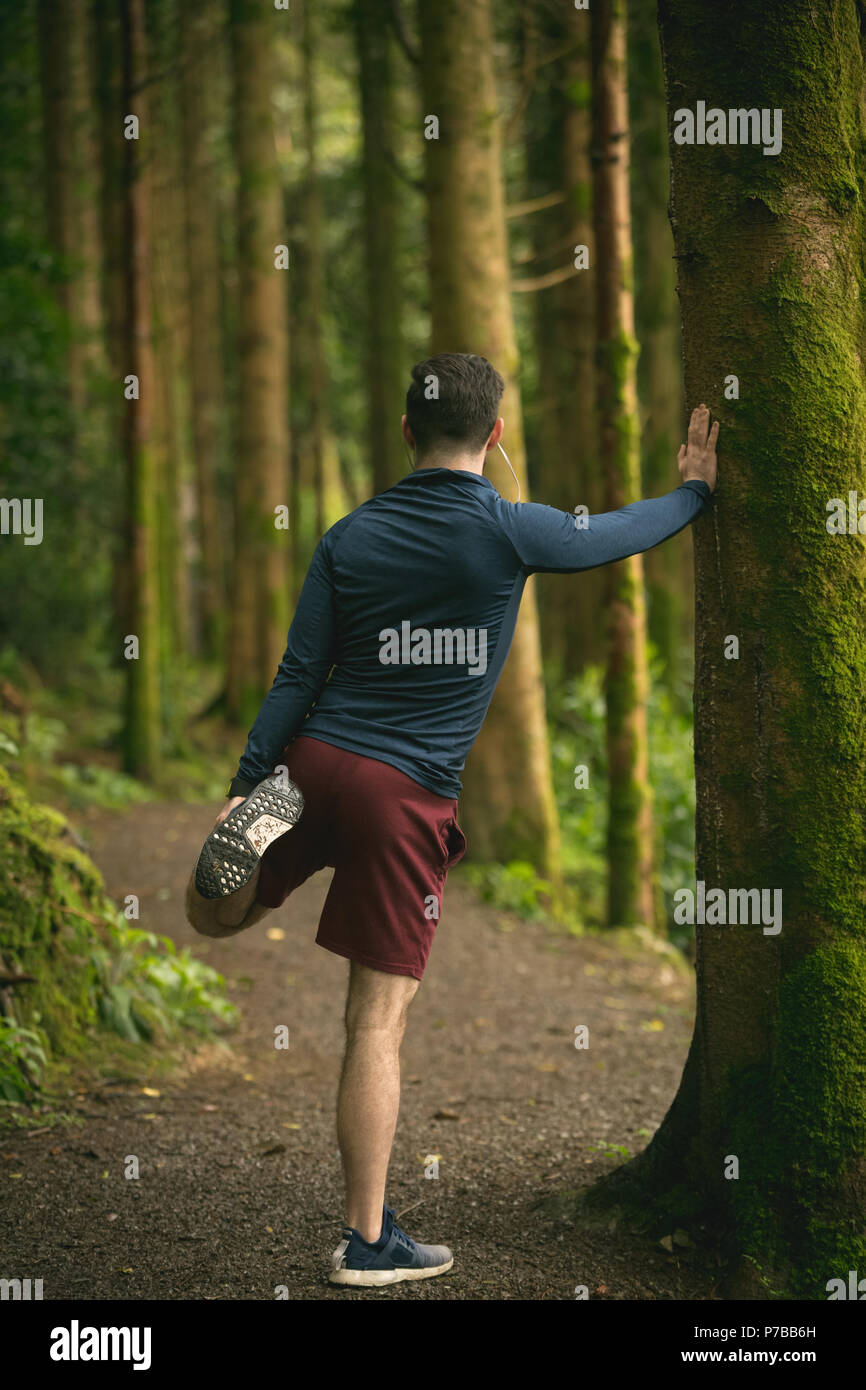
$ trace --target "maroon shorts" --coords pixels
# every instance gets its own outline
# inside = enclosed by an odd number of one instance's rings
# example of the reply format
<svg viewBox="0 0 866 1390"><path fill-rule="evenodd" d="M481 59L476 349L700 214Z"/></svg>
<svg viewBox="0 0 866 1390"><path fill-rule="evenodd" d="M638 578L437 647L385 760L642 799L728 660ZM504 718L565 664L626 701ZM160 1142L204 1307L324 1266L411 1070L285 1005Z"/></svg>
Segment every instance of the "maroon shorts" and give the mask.
<svg viewBox="0 0 866 1390"><path fill-rule="evenodd" d="M300 787L306 801L298 825L272 844L263 858L256 900L273 909L312 874L326 866L336 869L321 915L316 940L325 949L378 970L422 979L440 914L447 871L466 852L466 840L456 820L457 801L433 793L390 764L351 752L309 736L298 736L283 755L292 781Z"/></svg>

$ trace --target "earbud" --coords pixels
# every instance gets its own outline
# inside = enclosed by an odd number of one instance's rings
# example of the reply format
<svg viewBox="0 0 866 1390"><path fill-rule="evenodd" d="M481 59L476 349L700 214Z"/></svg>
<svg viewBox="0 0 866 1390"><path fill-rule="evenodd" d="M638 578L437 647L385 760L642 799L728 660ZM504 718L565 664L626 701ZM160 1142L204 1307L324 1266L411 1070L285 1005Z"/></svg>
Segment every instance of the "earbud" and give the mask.
<svg viewBox="0 0 866 1390"><path fill-rule="evenodd" d="M500 443L496 446L499 448L512 474L517 485L518 493L517 501L520 502L521 492L519 480L504 449Z"/></svg>

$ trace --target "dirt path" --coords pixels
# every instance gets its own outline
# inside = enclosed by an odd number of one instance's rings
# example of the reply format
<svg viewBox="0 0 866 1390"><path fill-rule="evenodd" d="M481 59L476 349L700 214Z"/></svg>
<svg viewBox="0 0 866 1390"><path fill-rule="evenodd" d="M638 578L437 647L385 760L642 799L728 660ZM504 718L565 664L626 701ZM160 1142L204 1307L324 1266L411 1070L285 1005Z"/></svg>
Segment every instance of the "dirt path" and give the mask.
<svg viewBox="0 0 866 1390"><path fill-rule="evenodd" d="M28 1136L0 1135L0 1172L6 1192L4 1275L43 1277L45 1299L272 1299L281 1285L291 1298L570 1299L583 1283L593 1296L619 1299L711 1297L712 1277L693 1250L672 1252L619 1230L585 1231L537 1206L541 1197L583 1185L621 1161L603 1151L613 1144L637 1152L661 1120L677 1085L692 1029L689 982L654 954L623 959L605 941L559 937L536 925L510 924L479 903L454 871L426 977L412 1007L403 1054L404 1094L388 1197L416 1239L447 1242L456 1254L451 1275L374 1292L333 1289L326 1281L330 1253L341 1236L341 1185L333 1116L347 963L314 945L315 926L330 876L326 871L308 882L282 910L237 939L211 943L196 936L182 918L182 893L192 862L215 813L205 808L147 805L123 815L96 814L82 822L112 895L139 894L143 926L169 935L224 972L243 1019L226 1046L209 1043L166 1080L155 1074L147 1097L140 1084L103 1085L69 1102L84 1116L83 1128ZM284 1023L291 1030L289 1051L274 1049L274 1029ZM424 1178L424 1158L440 1154L438 1180ZM573 1047L577 1024L590 1027L589 1050ZM128 1154L139 1158L139 1180L123 1177ZM268 939L273 925L285 929L283 940Z"/></svg>

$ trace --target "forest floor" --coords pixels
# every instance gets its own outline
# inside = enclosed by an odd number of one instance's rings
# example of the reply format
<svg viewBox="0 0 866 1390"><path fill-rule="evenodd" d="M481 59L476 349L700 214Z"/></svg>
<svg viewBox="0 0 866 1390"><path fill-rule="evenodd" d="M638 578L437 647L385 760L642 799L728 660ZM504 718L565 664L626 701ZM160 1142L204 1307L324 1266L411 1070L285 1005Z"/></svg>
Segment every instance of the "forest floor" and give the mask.
<svg viewBox="0 0 866 1390"><path fill-rule="evenodd" d="M639 1234L611 1221L593 1225L574 1220L569 1196L638 1151L661 1121L675 1092L692 1034L692 981L665 953L637 943L625 952L600 936L571 937L538 923L517 922L484 905L454 870L425 979L412 1006L403 1051L403 1098L387 1197L415 1239L449 1244L456 1258L449 1275L373 1291L335 1288L327 1283L330 1254L342 1236L342 1184L334 1130L334 1098L340 1063L347 962L314 945L315 929L331 872L311 878L284 907L238 938L212 942L197 936L183 919L183 889L217 808L147 804L124 813L92 811L77 818L114 899L139 894L142 927L168 935L224 974L241 1019L234 1033L179 1052L170 1070L155 1059L151 1077L93 1080L65 1103L78 1122L0 1135L0 1183L6 1190L4 1274L43 1279L45 1299L271 1300L281 1285L291 1299L574 1299L576 1285L586 1285L591 1299L712 1299L715 1274L694 1246ZM291 1031L288 1051L274 1048L274 1030L283 1023ZM578 1024L589 1025L589 1049L573 1045ZM439 1155L439 1179L425 1178L425 1160ZM134 1154L141 1176L128 1180L123 1167Z"/></svg>

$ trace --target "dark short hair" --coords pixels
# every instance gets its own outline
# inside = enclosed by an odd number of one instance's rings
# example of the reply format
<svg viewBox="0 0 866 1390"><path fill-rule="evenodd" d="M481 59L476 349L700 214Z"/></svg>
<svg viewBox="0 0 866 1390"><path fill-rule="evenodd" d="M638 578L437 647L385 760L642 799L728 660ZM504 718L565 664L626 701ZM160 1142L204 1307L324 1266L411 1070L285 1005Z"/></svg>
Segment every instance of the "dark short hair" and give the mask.
<svg viewBox="0 0 866 1390"><path fill-rule="evenodd" d="M504 380L485 357L472 354L447 353L437 355L415 365L412 370L412 381L406 395L406 417L420 454L428 453L442 443L453 442L479 450L486 442L497 420L499 403L504 390Z"/></svg>

